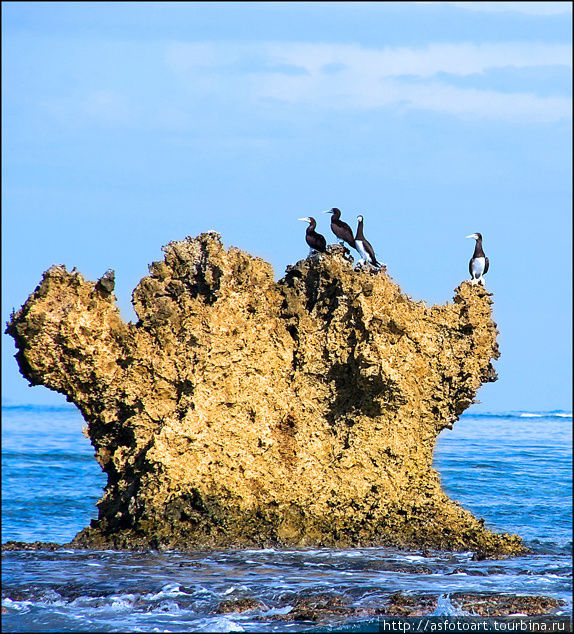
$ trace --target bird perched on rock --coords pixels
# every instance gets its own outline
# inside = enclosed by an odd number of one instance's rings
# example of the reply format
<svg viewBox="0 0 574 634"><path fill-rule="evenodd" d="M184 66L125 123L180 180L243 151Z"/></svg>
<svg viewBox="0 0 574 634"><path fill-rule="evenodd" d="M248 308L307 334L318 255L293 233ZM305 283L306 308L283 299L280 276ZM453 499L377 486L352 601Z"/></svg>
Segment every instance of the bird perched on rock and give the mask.
<svg viewBox="0 0 574 634"><path fill-rule="evenodd" d="M109 294L113 292L115 285L115 273L113 269L108 269L105 273L97 282L95 286L95 289L103 292Z"/></svg>
<svg viewBox="0 0 574 634"><path fill-rule="evenodd" d="M481 233L475 233L465 237L468 238L474 238L476 241L474 253L469 263L469 271L471 276L472 284L481 283L479 284L484 285L483 275L486 274L489 268L489 259L486 257L482 247L482 237Z"/></svg>
<svg viewBox="0 0 574 634"><path fill-rule="evenodd" d="M299 218L298 220L310 223L306 230L306 241L310 248L310 254L312 251L325 252L326 250L326 240L324 236L315 231L316 225L316 220L312 217L307 217L303 218Z"/></svg>
<svg viewBox="0 0 574 634"><path fill-rule="evenodd" d="M363 229L363 215L357 215L358 225L355 237L355 242L356 248L362 256L362 261L370 264L378 268L379 268L383 265L377 261L373 248L364 236Z"/></svg>
<svg viewBox="0 0 574 634"><path fill-rule="evenodd" d="M322 213L332 213L331 224L331 229L341 243L346 242L352 247L356 249L355 241L351 227L346 223L340 219L341 211L337 208L333 208Z"/></svg>

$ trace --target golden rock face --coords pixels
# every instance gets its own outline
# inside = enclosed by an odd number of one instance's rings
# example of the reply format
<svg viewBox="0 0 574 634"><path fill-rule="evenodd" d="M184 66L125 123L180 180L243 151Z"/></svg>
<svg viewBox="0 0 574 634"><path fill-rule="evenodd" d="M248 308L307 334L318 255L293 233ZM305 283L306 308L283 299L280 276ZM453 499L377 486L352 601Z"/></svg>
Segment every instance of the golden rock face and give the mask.
<svg viewBox="0 0 574 634"><path fill-rule="evenodd" d="M356 545L385 545L471 550L494 556L525 551L518 536L495 534L444 494L431 461L436 437L471 404L481 383L497 379L490 361L498 357L496 324L492 321L490 297L482 287L464 281L456 290L453 304L429 307L406 296L384 271L354 270L346 250L338 245L289 267L283 279L275 283L270 264L233 247L225 251L218 235L212 232L164 246L165 260L153 264L132 295L139 322L124 324L108 287L84 280L78 272L54 265L6 329L16 340L21 371L29 381L63 393L82 410L98 462L109 477L106 492L98 504L100 517L74 539L76 546L130 548L157 546L176 548L285 545L346 547Z"/></svg>

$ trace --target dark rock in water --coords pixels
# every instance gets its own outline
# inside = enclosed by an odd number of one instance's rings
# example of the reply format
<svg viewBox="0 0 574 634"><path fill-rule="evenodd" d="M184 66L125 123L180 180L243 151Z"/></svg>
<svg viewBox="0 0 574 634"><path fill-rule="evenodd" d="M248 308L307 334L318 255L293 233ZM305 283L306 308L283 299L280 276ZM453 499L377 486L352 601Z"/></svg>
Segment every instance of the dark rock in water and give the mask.
<svg viewBox="0 0 574 634"><path fill-rule="evenodd" d="M451 596L451 600L459 605L460 609L482 616L508 616L514 614L524 614L531 616L550 614L566 604L564 601L546 596L522 596L510 594L464 593L455 592Z"/></svg>
<svg viewBox="0 0 574 634"><path fill-rule="evenodd" d="M552 614L559 608L566 605L564 601L546 596L523 596L511 594L494 593L454 592L449 595L450 601L455 607L468 613L479 616L503 617L518 614L523 614L529 616ZM423 593L411 593L397 592L389 597L389 601L381 613L386 616L412 617L427 615L437 608L437 596Z"/></svg>
<svg viewBox="0 0 574 634"><path fill-rule="evenodd" d="M316 622L332 622L334 617L339 619L392 616L408 618L430 615L437 607L438 599L437 594L396 592L389 596L387 603L381 606L358 607L351 605L353 601L350 596L333 594L301 596L292 602L293 609L285 614L261 615L257 620L266 621L271 620L289 622L311 621ZM522 614L527 616L548 615L555 613L557 609L565 605L565 601L543 596L524 596L496 593L470 593L450 593L450 601L454 607L476 616L506 617L511 615Z"/></svg>
<svg viewBox="0 0 574 634"><path fill-rule="evenodd" d="M228 613L240 613L253 610L263 609L265 606L259 601L252 598L246 597L239 599L231 599L223 601L220 603L216 612L221 614Z"/></svg>
<svg viewBox="0 0 574 634"><path fill-rule="evenodd" d="M38 541L34 542L29 542L15 541L11 540L2 544L2 551L28 551L47 550L52 551L65 547L53 542L42 542Z"/></svg>
<svg viewBox="0 0 574 634"><path fill-rule="evenodd" d="M494 378L491 362L499 356L489 296L481 286L464 282L456 289L453 303L429 307L406 296L386 272L355 271L346 247L330 246L325 254L297 262L278 283L269 264L238 249L225 250L218 235L212 232L164 246L165 261L155 262L132 294L139 322L126 325L109 293L94 293L94 284L60 266L52 266L22 308L13 315L6 330L16 341L21 372L32 383L63 393L82 410L98 462L108 477L105 494L98 504L100 518L76 536L72 546L91 548L195 548L237 546L331 546L380 545L474 551L487 558L527 551L518 536L494 533L444 493L432 464L436 435L453 424L473 400L480 385ZM111 274L96 284L105 292L111 287Z"/></svg>
<svg viewBox="0 0 574 634"><path fill-rule="evenodd" d="M395 616L406 617L426 615L431 613L437 607L437 595L432 595L419 593L415 594L400 592L395 592L389 598L388 604L382 609L380 613L386 616Z"/></svg>
<svg viewBox="0 0 574 634"><path fill-rule="evenodd" d="M262 616L258 619L262 621L274 620L278 620L286 622L297 622L306 621L317 622L337 617L348 618L354 616L366 616L368 613L363 609L358 609L348 605L351 601L350 597L340 594L321 593L317 594L303 595L296 598L292 602L292 610L284 614L275 614L269 617ZM370 614L375 614L374 610L370 610Z"/></svg>

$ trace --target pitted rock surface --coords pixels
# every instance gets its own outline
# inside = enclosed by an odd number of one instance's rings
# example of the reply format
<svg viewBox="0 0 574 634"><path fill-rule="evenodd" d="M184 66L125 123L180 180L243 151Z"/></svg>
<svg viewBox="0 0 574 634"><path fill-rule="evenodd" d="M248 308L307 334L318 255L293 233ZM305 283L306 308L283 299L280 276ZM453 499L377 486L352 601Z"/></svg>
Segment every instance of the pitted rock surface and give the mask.
<svg viewBox="0 0 574 634"><path fill-rule="evenodd" d="M491 361L499 356L489 294L481 286L463 282L455 291L454 302L430 307L406 296L386 272L354 267L346 249L337 245L288 267L282 280L275 282L271 265L236 248L225 249L218 234L211 232L164 246L165 260L153 263L133 293L137 324L122 321L112 292L103 293L77 271L53 265L22 308L13 315L7 330L16 340L20 370L28 380L64 394L82 411L97 460L109 478L96 520L73 541L76 546L128 548L164 547L183 548L242 546L324 546L383 545L471 550L494 556L524 552L520 537L488 531L481 521L446 496L431 462L438 432L451 426L471 403L483 382L497 380Z"/></svg>

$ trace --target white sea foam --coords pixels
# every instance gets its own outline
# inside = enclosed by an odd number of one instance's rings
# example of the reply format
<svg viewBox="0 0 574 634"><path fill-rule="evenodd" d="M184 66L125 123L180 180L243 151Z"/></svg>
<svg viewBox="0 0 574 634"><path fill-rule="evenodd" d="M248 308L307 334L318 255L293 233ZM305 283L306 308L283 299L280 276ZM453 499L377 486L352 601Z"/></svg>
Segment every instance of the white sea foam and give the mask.
<svg viewBox="0 0 574 634"><path fill-rule="evenodd" d="M117 595L110 596L110 602L108 607L115 611L119 612L132 611L136 600L136 595L129 594L117 596Z"/></svg>
<svg viewBox="0 0 574 634"><path fill-rule="evenodd" d="M15 601L7 597L7 598L2 599L2 607L11 610L9 609L15 610L21 613L25 613L29 611L34 604L34 602L30 601Z"/></svg>
<svg viewBox="0 0 574 634"><path fill-rule="evenodd" d="M460 608L452 603L448 594L446 595L439 595L437 602L437 606L434 611L428 614L427 616L459 616L470 615L470 613Z"/></svg>
<svg viewBox="0 0 574 634"><path fill-rule="evenodd" d="M193 622L193 631L220 632L241 632L246 630L238 624L226 617L215 617L217 618L201 619Z"/></svg>
<svg viewBox="0 0 574 634"><path fill-rule="evenodd" d="M523 418L572 418L572 413L562 412L533 413L531 412L521 412L516 415Z"/></svg>
<svg viewBox="0 0 574 634"><path fill-rule="evenodd" d="M80 596L70 602L70 607L89 608L99 608L104 600L100 597Z"/></svg>
<svg viewBox="0 0 574 634"><path fill-rule="evenodd" d="M509 617L527 617L529 616L525 613L521 613L520 612L516 613L512 613L507 616Z"/></svg>
<svg viewBox="0 0 574 634"><path fill-rule="evenodd" d="M248 591L249 589L246 585L241 585L237 586L233 585L221 593L222 596L226 596L233 593L233 592L240 591Z"/></svg>
<svg viewBox="0 0 574 634"><path fill-rule="evenodd" d="M277 553L276 549L272 548L264 548L262 549L246 549L242 551L243 553L260 554L266 554Z"/></svg>
<svg viewBox="0 0 574 634"><path fill-rule="evenodd" d="M148 601L152 601L160 599L170 598L176 596L185 595L189 594L180 590L180 584L171 583L163 586L159 592L152 594L148 594L143 597Z"/></svg>
<svg viewBox="0 0 574 634"><path fill-rule="evenodd" d="M181 608L179 606L175 601L171 600L162 601L154 610L171 614L178 614L182 612Z"/></svg>
<svg viewBox="0 0 574 634"><path fill-rule="evenodd" d="M282 608L273 608L266 611L263 615L267 617L277 615L285 615L289 613L293 610L293 606L289 605Z"/></svg>

